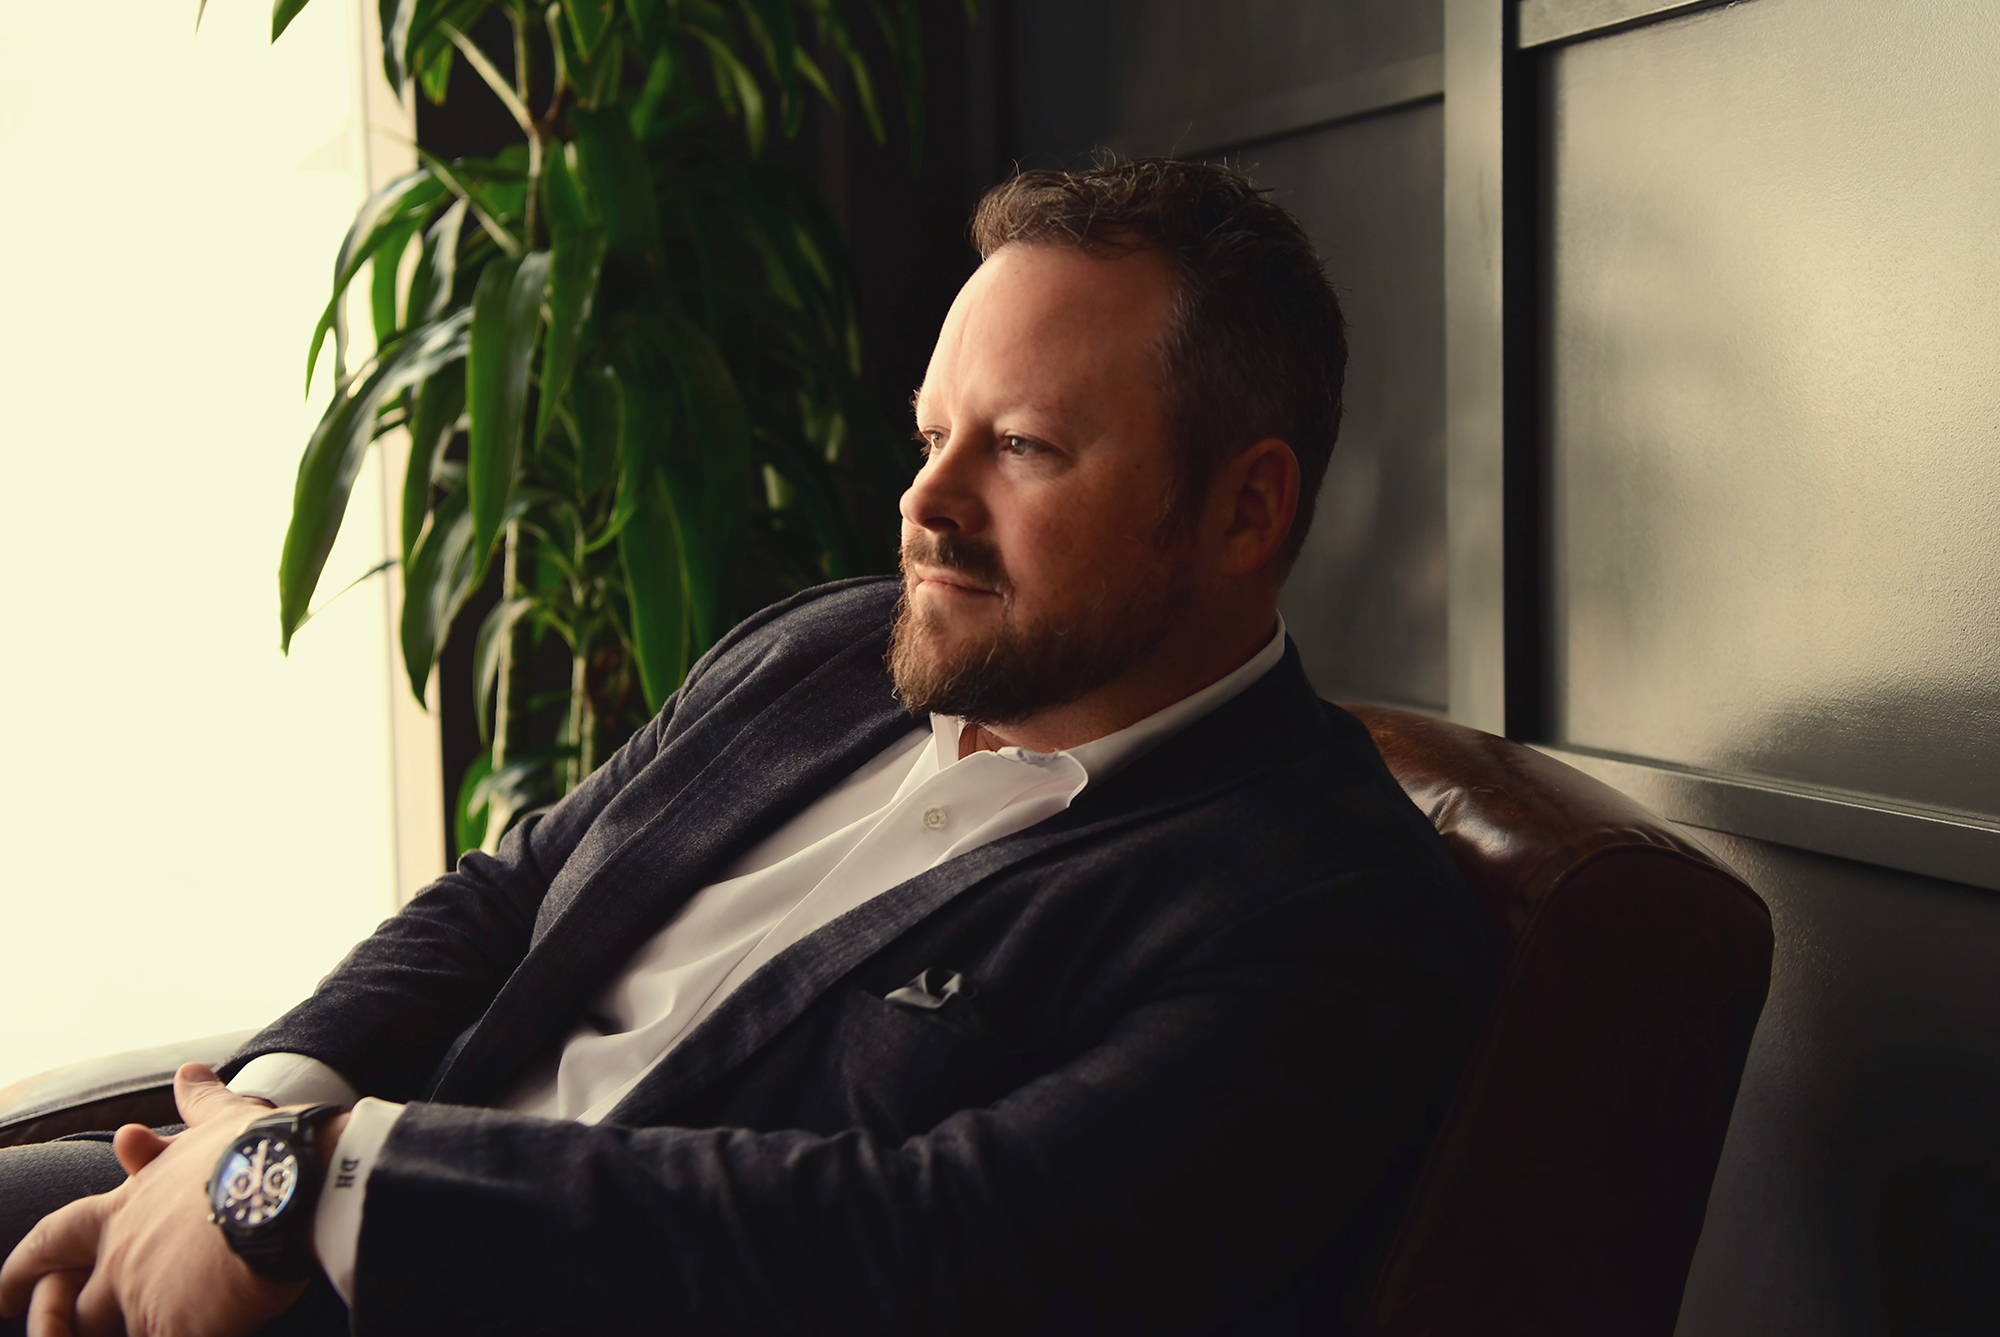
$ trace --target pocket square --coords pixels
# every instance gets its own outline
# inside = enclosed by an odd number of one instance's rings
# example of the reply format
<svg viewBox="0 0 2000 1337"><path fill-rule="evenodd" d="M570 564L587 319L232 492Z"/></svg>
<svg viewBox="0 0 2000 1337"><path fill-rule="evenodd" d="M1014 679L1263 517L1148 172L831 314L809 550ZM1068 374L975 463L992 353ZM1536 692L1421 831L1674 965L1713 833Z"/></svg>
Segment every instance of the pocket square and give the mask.
<svg viewBox="0 0 2000 1337"><path fill-rule="evenodd" d="M885 1001L904 1006L930 1011L938 1010L955 998L972 999L977 993L977 987L960 973L939 967L930 967L922 971L907 984L885 994Z"/></svg>

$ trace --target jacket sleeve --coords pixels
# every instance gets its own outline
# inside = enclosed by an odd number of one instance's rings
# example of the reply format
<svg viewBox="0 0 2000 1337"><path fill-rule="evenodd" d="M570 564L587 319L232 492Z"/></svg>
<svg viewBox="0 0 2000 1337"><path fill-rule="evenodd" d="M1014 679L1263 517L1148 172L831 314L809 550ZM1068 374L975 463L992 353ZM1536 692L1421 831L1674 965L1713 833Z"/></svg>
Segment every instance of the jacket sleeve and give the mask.
<svg viewBox="0 0 2000 1337"><path fill-rule="evenodd" d="M420 1093L457 1035L479 1017L528 950L538 908L552 880L602 809L655 757L671 725L682 694L676 693L657 716L578 788L550 809L526 818L506 835L494 856L473 851L363 940L319 985L313 995L260 1032L222 1068L226 1080L252 1059L267 1053L295 1053L323 1061L363 1093L403 1101Z"/></svg>
<svg viewBox="0 0 2000 1337"><path fill-rule="evenodd" d="M898 1145L860 1133L589 1126L478 1109L412 1104L397 1122L370 1177L356 1274L355 1331L368 1335L453 1331L935 1334L998 1330L1160 1331L1223 1299L1229 1277L1293 1265L1362 1218L1421 1144L1466 1050L1483 961L1458 892L1409 873L1358 874L1293 893L1216 935L1153 986L1103 1035L991 1105L961 1110Z"/></svg>

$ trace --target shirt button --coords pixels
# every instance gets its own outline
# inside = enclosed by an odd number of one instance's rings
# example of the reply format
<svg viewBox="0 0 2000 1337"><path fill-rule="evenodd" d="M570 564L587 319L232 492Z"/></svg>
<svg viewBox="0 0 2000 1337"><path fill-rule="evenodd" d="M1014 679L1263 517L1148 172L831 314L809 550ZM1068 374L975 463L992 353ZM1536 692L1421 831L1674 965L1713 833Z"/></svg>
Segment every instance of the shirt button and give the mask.
<svg viewBox="0 0 2000 1337"><path fill-rule="evenodd" d="M948 812L943 806L932 806L924 811L922 815L922 823L927 830L934 831L942 831L948 823Z"/></svg>

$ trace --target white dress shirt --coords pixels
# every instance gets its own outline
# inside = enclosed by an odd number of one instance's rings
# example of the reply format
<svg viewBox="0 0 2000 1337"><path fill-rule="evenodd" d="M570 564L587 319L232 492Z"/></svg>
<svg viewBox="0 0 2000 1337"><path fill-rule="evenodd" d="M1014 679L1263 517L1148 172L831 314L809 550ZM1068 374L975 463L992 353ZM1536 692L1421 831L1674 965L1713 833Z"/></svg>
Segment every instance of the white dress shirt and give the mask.
<svg viewBox="0 0 2000 1337"><path fill-rule="evenodd" d="M691 896L669 923L640 948L557 1050L532 1068L498 1106L519 1113L596 1123L604 1119L660 1061L733 991L777 954L850 910L937 865L1064 811L1082 791L1241 693L1282 658L1286 632L1281 618L1272 639L1243 666L1207 687L1120 731L1060 752L1042 753L1011 747L959 757L963 720L939 715L894 742L723 871L722 877ZM337 1292L350 1301L367 1175L403 1106L370 1098L358 1102L335 1148L334 1163L315 1215L315 1250ZM232 1090L282 1103L354 1101L358 1092L329 1066L300 1054L269 1054L250 1061L230 1084Z"/></svg>

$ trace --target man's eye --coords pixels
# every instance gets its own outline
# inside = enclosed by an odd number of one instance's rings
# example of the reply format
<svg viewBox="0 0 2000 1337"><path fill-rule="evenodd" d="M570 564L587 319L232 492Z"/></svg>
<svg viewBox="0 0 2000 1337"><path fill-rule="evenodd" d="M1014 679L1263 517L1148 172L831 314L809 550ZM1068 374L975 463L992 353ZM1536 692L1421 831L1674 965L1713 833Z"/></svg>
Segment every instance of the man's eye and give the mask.
<svg viewBox="0 0 2000 1337"><path fill-rule="evenodd" d="M912 433L912 439L917 445L921 456L927 458L942 448L944 435L942 431L934 429L921 429Z"/></svg>
<svg viewBox="0 0 2000 1337"><path fill-rule="evenodd" d="M1008 453L1017 457L1026 457L1040 452L1043 448L1039 443L1020 436L1009 435L1003 438L1003 448Z"/></svg>

